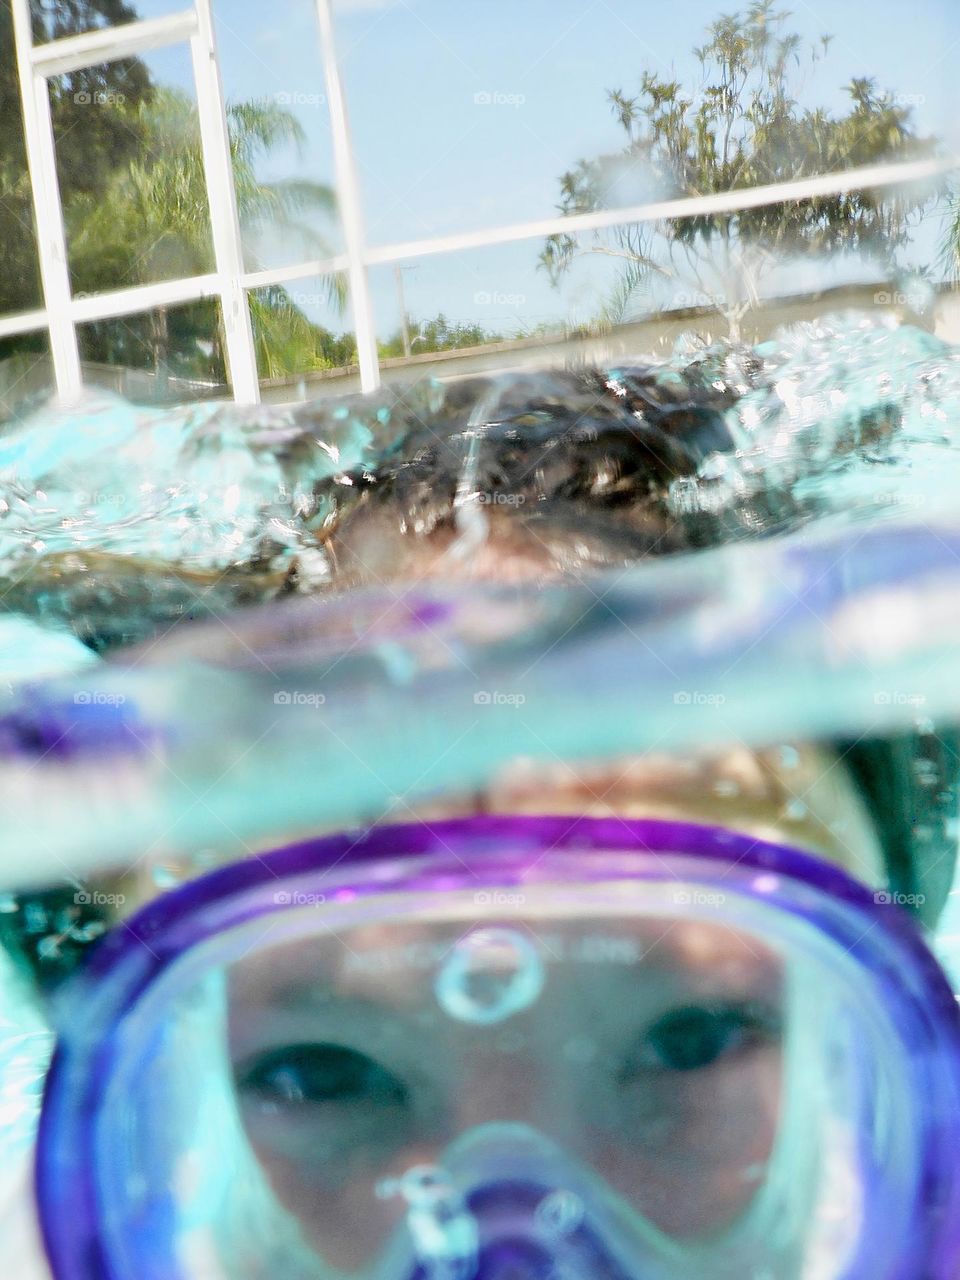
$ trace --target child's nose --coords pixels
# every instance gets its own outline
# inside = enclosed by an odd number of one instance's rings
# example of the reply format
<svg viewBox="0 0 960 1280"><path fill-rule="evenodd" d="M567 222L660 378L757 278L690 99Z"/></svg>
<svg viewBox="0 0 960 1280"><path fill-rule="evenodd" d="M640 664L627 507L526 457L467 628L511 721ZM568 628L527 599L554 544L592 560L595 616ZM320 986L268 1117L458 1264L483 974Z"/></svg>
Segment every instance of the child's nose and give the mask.
<svg viewBox="0 0 960 1280"><path fill-rule="evenodd" d="M552 1080L548 1065L521 1051L483 1051L471 1055L456 1109L460 1133L484 1124L516 1122L539 1127L545 1119L546 1101L556 1092L556 1082Z"/></svg>

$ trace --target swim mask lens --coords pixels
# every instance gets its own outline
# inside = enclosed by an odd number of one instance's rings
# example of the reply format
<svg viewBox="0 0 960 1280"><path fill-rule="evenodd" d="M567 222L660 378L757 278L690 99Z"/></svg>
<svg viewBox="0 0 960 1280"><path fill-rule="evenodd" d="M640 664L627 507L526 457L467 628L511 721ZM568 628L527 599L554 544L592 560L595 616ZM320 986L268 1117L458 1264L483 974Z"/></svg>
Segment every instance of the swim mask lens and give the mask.
<svg viewBox="0 0 960 1280"><path fill-rule="evenodd" d="M955 1275L960 1253L960 1034L954 997L901 910L802 853L715 828L657 821L478 818L328 837L215 872L156 901L106 939L60 1001L60 1044L45 1097L37 1172L43 1227L58 1280L267 1280L639 1280L882 1277Z"/></svg>

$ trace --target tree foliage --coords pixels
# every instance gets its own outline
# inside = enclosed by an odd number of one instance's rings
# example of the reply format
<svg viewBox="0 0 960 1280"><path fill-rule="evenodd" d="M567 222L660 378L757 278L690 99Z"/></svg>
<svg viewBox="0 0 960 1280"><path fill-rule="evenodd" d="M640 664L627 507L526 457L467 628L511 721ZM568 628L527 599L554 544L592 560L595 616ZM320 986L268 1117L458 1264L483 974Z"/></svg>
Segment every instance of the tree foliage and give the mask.
<svg viewBox="0 0 960 1280"><path fill-rule="evenodd" d="M128 117L121 120L114 111L89 108L96 100L122 101L131 112L151 95L153 86L145 64L140 59L123 59L51 79L50 85L52 118L58 145L58 163L62 201L67 205L75 193L97 193L113 169L135 156L141 143ZM0 0L0 314L32 309L41 303L32 202L23 131L20 93L15 57L10 0ZM32 0L34 42L78 34L109 23L133 21L137 16L129 5L114 0ZM12 343L29 346L36 339Z"/></svg>
<svg viewBox="0 0 960 1280"><path fill-rule="evenodd" d="M719 17L708 29L705 44L693 50L701 70L701 85L694 87L644 70L636 94L613 89L607 99L626 141L617 154L581 161L560 179L560 211L568 215L629 203L618 191L627 175L642 174L660 198L689 197L790 181L880 162L913 160L933 154L936 143L915 133L911 108L879 90L874 79L855 78L845 88L849 106L840 114L821 107L803 107L798 100L803 71L829 57L830 36L811 49L785 27L790 14L775 9L773 0L757 0L745 11ZM760 277L768 263L803 254L858 253L890 266L908 240L912 223L927 202L927 195L864 191L693 218L677 218L599 232L583 245L570 234L550 237L540 260L556 282L580 253L602 253L623 259L623 268L607 318L621 318L635 295L657 278L678 282L722 308L735 335L745 311L756 301Z"/></svg>
<svg viewBox="0 0 960 1280"><path fill-rule="evenodd" d="M52 79L49 86L73 293L94 293L212 271L215 266L197 113L192 102L179 91L155 86L143 61L133 57ZM230 103L228 108L234 176L249 268L258 268L256 245L265 236L296 236L306 251L323 257L328 249L318 229L335 208L330 188L310 181L262 182L257 176L261 160L280 146L303 144L303 133L294 115L272 101ZM41 304L31 191L25 152L9 0L0 0L0 314L29 310ZM223 343L216 304L200 302L137 316L85 325L79 332L84 359L221 380L225 377ZM328 367L340 352L332 333L312 323L282 287L251 294L251 312L258 359L263 377ZM136 9L120 0L32 0L35 43L136 20ZM0 342L0 354L40 348L42 336L28 335ZM345 290L341 279L325 282L335 308L342 308Z"/></svg>
<svg viewBox="0 0 960 1280"><path fill-rule="evenodd" d="M215 264L198 118L193 103L181 92L164 87L136 107L131 122L142 143L136 155L112 171L100 193L77 193L65 210L74 291L85 293L213 272ZM279 145L303 142L302 130L291 112L269 100L228 105L233 168L241 225L248 236L247 265L256 270L255 241L257 233L295 234L319 255L327 249L316 223L333 212L334 199L329 187L301 180L267 183L257 177L258 160ZM324 331L313 325L282 287L276 287L251 294L251 313L260 372L266 377L327 367L321 341ZM203 362L197 342L183 349L199 316L210 315L208 303L123 321L133 340L128 356L135 357L139 341L141 365L147 352L158 371L174 360L186 372L185 364ZM89 359L106 359L105 347L113 322L89 326L84 335L84 355ZM205 335L214 339L205 371L211 377L224 377L222 339L216 324ZM326 281L328 294L338 308L343 302L343 283L338 277Z"/></svg>
<svg viewBox="0 0 960 1280"><path fill-rule="evenodd" d="M249 297L259 373L262 378L277 378L293 374L347 366L356 363L356 341L353 334L334 335L331 331L310 321L282 286L273 286L250 293Z"/></svg>
<svg viewBox="0 0 960 1280"><path fill-rule="evenodd" d="M477 323L450 321L442 311L435 318L425 321L411 320L408 327L411 338L411 353L415 355L424 353L463 349L503 341L503 335L485 329ZM385 342L380 344L380 353L383 358L399 357L404 354L403 335L399 330Z"/></svg>
<svg viewBox="0 0 960 1280"><path fill-rule="evenodd" d="M960 285L960 190L955 182L947 197L945 227L940 264L951 284L955 286Z"/></svg>

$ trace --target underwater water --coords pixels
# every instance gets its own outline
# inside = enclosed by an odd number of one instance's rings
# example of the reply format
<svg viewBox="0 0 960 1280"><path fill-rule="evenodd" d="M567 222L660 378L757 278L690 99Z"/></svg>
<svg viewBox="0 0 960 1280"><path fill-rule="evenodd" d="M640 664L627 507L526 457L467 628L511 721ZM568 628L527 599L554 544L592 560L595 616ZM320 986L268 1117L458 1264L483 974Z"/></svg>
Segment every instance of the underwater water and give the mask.
<svg viewBox="0 0 960 1280"><path fill-rule="evenodd" d="M509 750L599 756L657 741L667 749L734 739L764 744L790 734L818 739L960 721L960 665L954 659L960 612L960 352L922 330L850 313L790 327L755 349L683 339L669 362L487 376L277 409L203 405L147 410L98 392L71 410L46 407L0 433L0 797L21 847L45 877L62 857L81 870L91 859L123 865L132 848L232 848L349 815L374 813L416 783L425 794L483 774ZM532 588L503 570L535 543L538 559ZM391 581L417 581L401 603ZM413 754L402 739L413 723L419 746ZM429 561L423 549L439 540L443 553ZM491 693L482 716L473 697Z"/></svg>
<svg viewBox="0 0 960 1280"><path fill-rule="evenodd" d="M408 812L407 802L477 785L516 756L597 759L635 751L927 733L960 723L960 352L921 330L852 313L788 328L757 348L682 340L670 361L486 376L275 409L202 404L149 410L97 392L70 410L47 405L0 432L0 799L13 861L0 860L0 913L16 911L25 867L38 887L111 872L146 858L160 889L223 859L275 846L303 832ZM0 984L0 1141L15 1179L32 1142L50 1035L14 978ZM952 895L937 945L960 990L960 895ZM73 938L70 910L36 922L44 945L65 950L94 938Z"/></svg>

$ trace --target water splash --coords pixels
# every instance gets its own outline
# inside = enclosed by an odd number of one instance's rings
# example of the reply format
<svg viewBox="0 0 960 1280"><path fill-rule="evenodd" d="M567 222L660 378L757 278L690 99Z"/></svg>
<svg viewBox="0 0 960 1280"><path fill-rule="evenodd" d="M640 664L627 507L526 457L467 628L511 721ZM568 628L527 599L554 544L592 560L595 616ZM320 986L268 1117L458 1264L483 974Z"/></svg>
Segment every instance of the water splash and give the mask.
<svg viewBox="0 0 960 1280"><path fill-rule="evenodd" d="M469 417L466 432L466 453L454 500L454 512L459 535L447 554L455 561L468 560L482 548L490 533L483 493L479 492L480 472L480 451L482 434L496 408L500 395L499 385L495 382L492 388L480 395Z"/></svg>
<svg viewBox="0 0 960 1280"><path fill-rule="evenodd" d="M922 716L940 727L960 715L956 638L960 616L955 495L960 485L958 353L922 331L853 316L790 329L758 348L686 346L665 366L502 375L495 421L483 427L477 475L492 486L501 463L524 488L528 505L491 515L490 523L534 521L539 535L551 510L566 579L525 590L476 582L409 593L353 592L339 600L293 600L183 629L136 652L131 670L106 662L76 681L13 695L0 738L11 745L0 780L11 845L35 860L38 877L125 861L161 837L160 860L215 846L228 857L282 833L380 812L404 795L482 784L517 754L601 757L659 741L666 751L730 741L762 742L899 731ZM380 544L400 542L399 509L415 544L452 525L466 429L491 380L480 378L297 409L289 415L233 410L207 432L212 406L148 414L117 401L74 417L41 416L0 441L0 454L23 491L47 495L28 510L57 528L49 491L65 492L86 456L107 468L99 432L122 453L131 491L148 480L155 459L214 462L226 437L271 468L311 477L316 511L295 525L313 555L325 554L313 520L353 502L385 517L372 530ZM25 568L22 588L0 581L4 607L63 620L102 649L206 608L222 615L238 601L223 584L241 582L244 601L269 600L279 570L307 554L289 547L274 557L245 559L253 544L224 556L210 528L191 531L182 554L174 525L159 515L152 536L165 558L151 570L135 555L146 520L84 527L114 550L38 552L29 519L0 524L16 554L0 563L0 576ZM663 556L662 520L648 542L634 537L636 519L666 507L679 474L688 478L689 511L673 519L691 547L724 542L696 555ZM324 715L276 706L277 689L324 692ZM182 583L183 554L206 545L210 578ZM525 703L489 704L477 713L477 689L523 692ZM607 559L590 557L591 518L601 508ZM583 569L616 565L616 580L587 582ZM228 502L230 520L259 501L234 492ZM123 715L107 717L99 705L123 695ZM922 521L900 494L923 495ZM707 690L717 715L698 711ZM72 579L64 560L84 560ZM93 554L109 557L91 572Z"/></svg>
<svg viewBox="0 0 960 1280"><path fill-rule="evenodd" d="M683 340L665 364L573 371L525 371L414 387L277 409L200 404L147 410L98 392L71 411L46 407L0 437L0 609L68 629L99 652L148 639L181 618L217 616L289 593L314 594L339 586L341 565L352 563L367 581L423 572L415 548L452 527L444 565L456 574L488 544L493 523L513 529L519 541L483 559L522 562L520 543L560 572L624 564L635 558L796 528L813 519L896 520L949 508L960 483L960 353L927 333L886 319L852 314L791 326L757 348ZM486 506L493 491L510 502ZM411 546L412 561L390 560Z"/></svg>
<svg viewBox="0 0 960 1280"><path fill-rule="evenodd" d="M960 427L960 352L929 333L893 320L851 313L781 328L771 340L746 353L721 343L704 350L693 364L712 385L737 393L724 414L737 448L731 455L711 454L692 476L677 480L670 495L677 515L732 510L760 492L791 491L801 511L822 516L840 512L859 517L947 504L960 474L957 446ZM684 344L664 369L673 372L690 360L690 349ZM734 356L741 367L732 371L728 364Z"/></svg>

